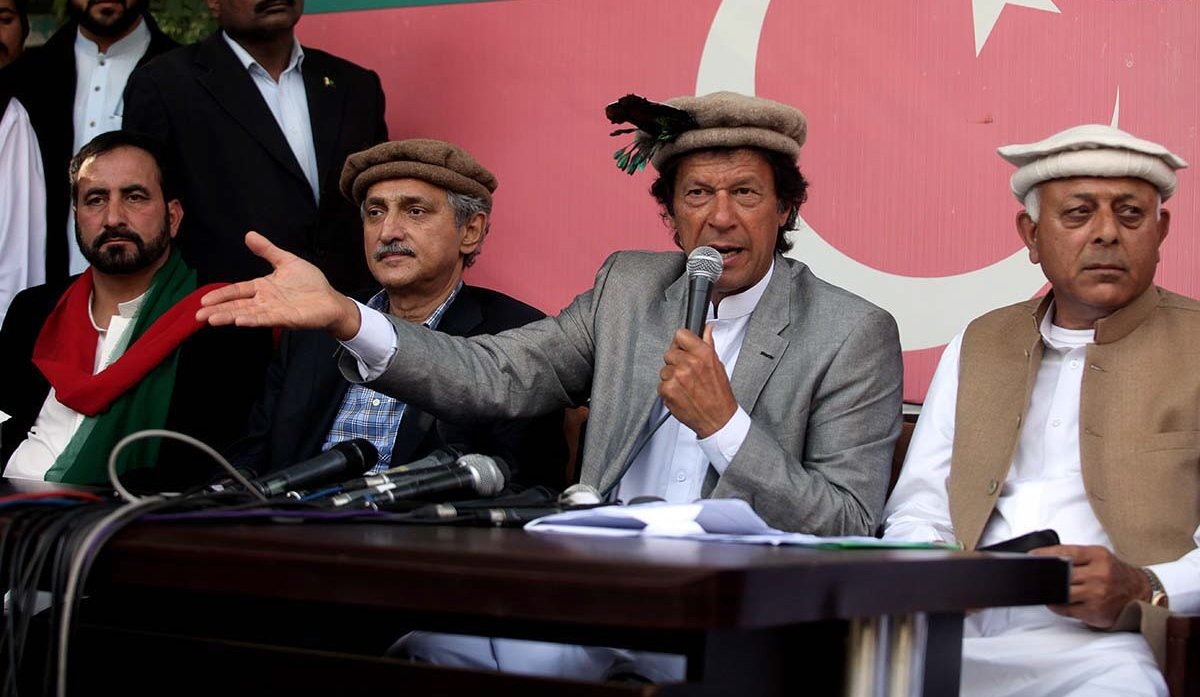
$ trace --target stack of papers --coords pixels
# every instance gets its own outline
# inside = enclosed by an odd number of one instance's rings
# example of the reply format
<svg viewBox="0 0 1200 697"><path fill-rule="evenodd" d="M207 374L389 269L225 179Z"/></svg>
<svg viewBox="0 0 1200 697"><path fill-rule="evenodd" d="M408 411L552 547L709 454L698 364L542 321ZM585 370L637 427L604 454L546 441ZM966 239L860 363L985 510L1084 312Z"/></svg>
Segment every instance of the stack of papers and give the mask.
<svg viewBox="0 0 1200 697"><path fill-rule="evenodd" d="M559 513L534 520L526 525L525 529L533 532L616 537L646 536L705 540L733 543L798 546L829 549L872 548L953 549L957 547L943 543L917 543L862 536L828 537L785 532L769 527L746 502L739 499L707 499L688 504L652 503L624 506L609 506Z"/></svg>

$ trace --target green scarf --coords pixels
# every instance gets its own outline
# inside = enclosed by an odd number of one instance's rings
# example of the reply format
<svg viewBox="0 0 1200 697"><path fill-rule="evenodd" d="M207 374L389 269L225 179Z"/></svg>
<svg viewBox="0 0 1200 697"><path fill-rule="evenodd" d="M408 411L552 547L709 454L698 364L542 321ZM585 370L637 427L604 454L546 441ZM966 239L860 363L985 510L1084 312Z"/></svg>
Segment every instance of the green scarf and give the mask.
<svg viewBox="0 0 1200 697"><path fill-rule="evenodd" d="M86 417L72 439L45 476L45 480L81 484L108 484L107 461L113 446L124 436L139 430L162 428L165 424L174 387L179 351L175 350L147 372L138 382L114 400L105 411ZM173 249L164 265L156 273L140 307L126 345L131 346L166 312L197 289L196 274L183 263L178 250ZM160 444L158 439L144 439L131 444L123 449L117 468L118 472L137 467L147 467L156 463Z"/></svg>

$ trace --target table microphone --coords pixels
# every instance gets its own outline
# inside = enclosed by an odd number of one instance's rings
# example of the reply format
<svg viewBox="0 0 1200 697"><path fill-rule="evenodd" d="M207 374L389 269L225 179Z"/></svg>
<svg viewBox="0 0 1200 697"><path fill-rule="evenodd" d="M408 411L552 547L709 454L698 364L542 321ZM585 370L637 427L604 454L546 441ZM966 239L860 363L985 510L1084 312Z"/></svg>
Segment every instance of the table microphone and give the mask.
<svg viewBox="0 0 1200 697"><path fill-rule="evenodd" d="M687 275L689 279L685 327L698 336L702 337L707 315L707 307L710 302L714 285L723 272L723 261L719 252L710 246L702 246L694 249L688 256L686 264Z"/></svg>
<svg viewBox="0 0 1200 697"><path fill-rule="evenodd" d="M426 456L412 462L387 469L379 473L347 481L339 486L340 491L351 491L402 480L413 475L431 474L457 466L457 460L464 454L452 446L447 446L435 450Z"/></svg>
<svg viewBox="0 0 1200 697"><path fill-rule="evenodd" d="M392 504L457 490L469 489L481 496L494 496L504 489L510 475L509 468L501 458L477 454L467 454L458 459L460 467L448 472L410 482L398 482L390 489L367 498L368 505L378 510L389 510Z"/></svg>
<svg viewBox="0 0 1200 697"><path fill-rule="evenodd" d="M374 466L378 459L378 452L372 443L365 439L358 438L338 443L319 455L273 473L250 481L250 484L266 497L270 498L281 495L291 490L304 488L319 482L360 474Z"/></svg>

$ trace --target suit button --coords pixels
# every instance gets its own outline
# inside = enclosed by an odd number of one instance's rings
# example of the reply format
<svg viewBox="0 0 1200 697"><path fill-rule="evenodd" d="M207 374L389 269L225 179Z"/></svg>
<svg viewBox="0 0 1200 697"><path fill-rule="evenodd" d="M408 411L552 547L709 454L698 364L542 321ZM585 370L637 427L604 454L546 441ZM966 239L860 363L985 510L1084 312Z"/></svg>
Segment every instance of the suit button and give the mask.
<svg viewBox="0 0 1200 697"><path fill-rule="evenodd" d="M989 496L993 494L997 491L998 487L998 482L994 479L989 481L987 488L987 493Z"/></svg>

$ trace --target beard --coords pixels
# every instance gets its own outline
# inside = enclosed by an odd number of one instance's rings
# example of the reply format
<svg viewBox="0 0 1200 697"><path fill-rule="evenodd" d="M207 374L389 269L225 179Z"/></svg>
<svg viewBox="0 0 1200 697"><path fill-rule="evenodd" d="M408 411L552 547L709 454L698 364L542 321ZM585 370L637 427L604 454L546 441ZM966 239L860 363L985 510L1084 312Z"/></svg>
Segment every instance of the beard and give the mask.
<svg viewBox="0 0 1200 697"><path fill-rule="evenodd" d="M128 31L140 17L145 5L145 0L121 0L122 9L114 8L98 16L92 14L92 9L95 5L100 4L99 0L85 0L85 7L81 8L76 4L76 0L68 0L67 11L69 18L96 36L108 37L119 36Z"/></svg>
<svg viewBox="0 0 1200 697"><path fill-rule="evenodd" d="M126 275L141 271L151 266L166 254L170 246L169 219L165 217L159 235L145 241L137 232L126 227L105 229L89 245L83 241L81 232L77 222L75 229L76 241L83 255L95 272L111 275ZM133 249L123 246L116 246L105 249L104 244L114 240L128 241L133 245Z"/></svg>

